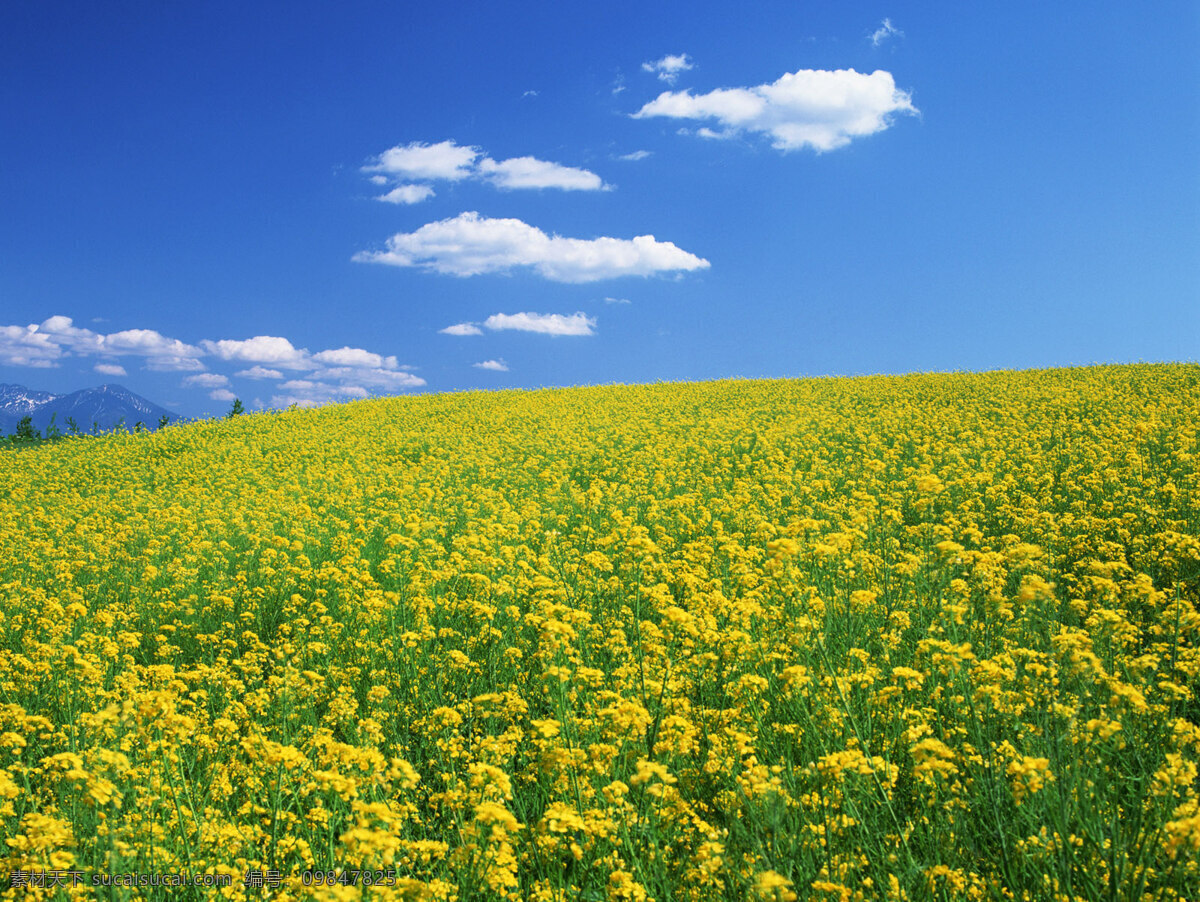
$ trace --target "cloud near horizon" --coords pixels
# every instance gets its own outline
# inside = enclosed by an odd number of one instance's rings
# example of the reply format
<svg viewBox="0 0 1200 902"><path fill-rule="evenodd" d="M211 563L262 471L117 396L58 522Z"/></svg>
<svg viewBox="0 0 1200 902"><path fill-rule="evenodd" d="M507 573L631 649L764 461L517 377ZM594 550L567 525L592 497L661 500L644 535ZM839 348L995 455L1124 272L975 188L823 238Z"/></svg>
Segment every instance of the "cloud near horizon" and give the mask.
<svg viewBox="0 0 1200 902"><path fill-rule="evenodd" d="M151 329L132 329L106 334L75 326L70 317L55 315L39 324L0 326L0 365L42 368L59 367L64 360L99 357L92 370L105 375L127 376L124 366L110 361L118 356L142 357L146 370L192 372L182 380L181 387L209 389L213 400L228 400L230 376L208 371L201 358L253 364L232 374L235 378L283 379L285 369L309 378L293 380L286 404L303 402L303 382L316 386L306 402L317 403L423 386L427 383L398 363L397 358L347 346L311 353L283 337L262 335L243 340L204 340L193 346Z"/></svg>
<svg viewBox="0 0 1200 902"><path fill-rule="evenodd" d="M410 233L399 233L388 239L386 251L361 251L352 260L404 267L416 267L439 273L464 277L490 273L504 273L518 267L528 267L548 280L569 283L583 283L624 276L640 276L707 269L711 263L668 242L659 242L650 234L627 239L610 238L580 239L550 235L520 220L481 217L477 212L465 212L454 218L429 223Z"/></svg>
<svg viewBox="0 0 1200 902"><path fill-rule="evenodd" d="M896 114L919 114L908 92L897 89L892 74L881 69L869 74L848 70L802 70L785 74L772 83L749 87L723 88L694 96L689 90L664 92L631 115L636 119L659 117L696 120L715 120L724 130L718 131L705 127L696 130L703 137L724 138L747 132L766 134L775 148L786 151L809 147L821 153L843 147L855 138L870 135L888 128Z"/></svg>
<svg viewBox="0 0 1200 902"><path fill-rule="evenodd" d="M434 195L434 189L428 182L441 180L454 182L471 179L485 182L503 190L551 188L568 191L597 191L610 189L595 172L525 156L496 161L485 154L481 148L458 145L452 138L435 144L416 142L395 146L376 157L362 169L374 184L400 183L375 199L395 204L416 204Z"/></svg>

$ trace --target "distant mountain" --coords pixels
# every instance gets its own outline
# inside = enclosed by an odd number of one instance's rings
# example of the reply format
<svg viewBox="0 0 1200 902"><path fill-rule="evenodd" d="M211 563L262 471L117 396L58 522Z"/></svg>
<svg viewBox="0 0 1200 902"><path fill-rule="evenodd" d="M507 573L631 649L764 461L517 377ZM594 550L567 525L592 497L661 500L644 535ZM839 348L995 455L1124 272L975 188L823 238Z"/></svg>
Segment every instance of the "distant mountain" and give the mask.
<svg viewBox="0 0 1200 902"><path fill-rule="evenodd" d="M122 423L131 430L138 421L154 431L163 416L177 419L170 411L118 385L107 384L62 395L28 389L21 385L0 384L0 434L11 434L24 416L30 415L34 426L44 434L52 419L59 430L68 433L68 418L72 418L81 432L110 431Z"/></svg>

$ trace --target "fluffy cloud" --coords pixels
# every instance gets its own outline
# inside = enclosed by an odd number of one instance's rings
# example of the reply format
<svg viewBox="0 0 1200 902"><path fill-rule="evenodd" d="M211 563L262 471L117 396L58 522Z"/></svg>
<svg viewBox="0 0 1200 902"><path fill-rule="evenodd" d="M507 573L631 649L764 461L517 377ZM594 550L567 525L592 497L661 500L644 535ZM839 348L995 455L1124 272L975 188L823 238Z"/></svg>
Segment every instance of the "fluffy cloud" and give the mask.
<svg viewBox="0 0 1200 902"><path fill-rule="evenodd" d="M694 65L686 53L677 55L667 55L656 61L642 63L643 71L656 74L659 79L673 85L679 74L692 69Z"/></svg>
<svg viewBox="0 0 1200 902"><path fill-rule="evenodd" d="M58 361L64 354L62 347L53 341L50 335L39 332L39 326L31 324L27 326L0 326L0 364L15 366L46 368L58 366Z"/></svg>
<svg viewBox="0 0 1200 902"><path fill-rule="evenodd" d="M468 211L456 217L427 224L412 233L399 233L388 239L386 251L360 252L352 258L357 261L421 268L462 277L528 267L551 281L582 283L623 276L644 276L709 268L710 262L683 250L670 242L658 242L651 234L628 239L607 238L579 239L550 235L518 219L492 219Z"/></svg>
<svg viewBox="0 0 1200 902"><path fill-rule="evenodd" d="M419 184L402 184L383 195L377 196L377 200L395 204L409 205L418 203L427 199L435 194L434 190L431 186Z"/></svg>
<svg viewBox="0 0 1200 902"><path fill-rule="evenodd" d="M474 163L481 153L478 148L459 146L453 139L431 145L420 141L401 146L394 146L380 155L368 166L362 167L365 172L377 173L407 180L445 180L456 181L472 176Z"/></svg>
<svg viewBox="0 0 1200 902"><path fill-rule="evenodd" d="M600 190L605 187L599 176L590 171L540 160L530 156L525 156L497 162L486 157L479 164L479 173L498 187L506 189L530 189L553 188L564 190Z"/></svg>
<svg viewBox="0 0 1200 902"><path fill-rule="evenodd" d="M445 334L457 336L468 336L483 335L482 331L476 324L468 322L464 322L449 326L440 330L440 334Z"/></svg>
<svg viewBox="0 0 1200 902"><path fill-rule="evenodd" d="M501 359L491 359L473 364L474 367L486 370L500 372L508 372L509 368L506 362Z"/></svg>
<svg viewBox="0 0 1200 902"><path fill-rule="evenodd" d="M559 336L588 336L594 334L595 320L581 312L566 316L559 314L541 314L523 312L515 314L493 314L482 324L488 329L497 331L504 330L524 331Z"/></svg>
<svg viewBox="0 0 1200 902"><path fill-rule="evenodd" d="M323 351L313 355L312 359L323 364L347 367L358 367L395 369L397 365L397 358L393 356L385 357L362 349L346 347L340 349Z"/></svg>
<svg viewBox="0 0 1200 902"><path fill-rule="evenodd" d="M72 355L81 356L102 355L107 357L134 356L146 358L146 368L165 371L189 371L202 370L203 366L198 359L203 353L199 348L162 335L154 330L138 329L126 330L105 335L85 328L76 327L70 317L55 315L40 324L0 327L0 361L12 365L42 367L56 366L59 359Z"/></svg>
<svg viewBox="0 0 1200 902"><path fill-rule="evenodd" d="M597 191L608 188L597 174L587 170L525 156L498 161L486 156L481 148L459 146L452 139L432 145L419 142L395 146L377 157L362 169L374 184L389 184L392 180L406 182L379 196L378 200L398 204L416 204L434 195L434 190L430 184L415 183L441 180L458 181L470 178L485 181L501 189L545 189Z"/></svg>
<svg viewBox="0 0 1200 902"><path fill-rule="evenodd" d="M894 27L888 18L885 18L880 25L870 36L871 43L874 47L878 47L886 40L890 37L903 37L904 33Z"/></svg>
<svg viewBox="0 0 1200 902"><path fill-rule="evenodd" d="M697 120L715 120L725 131L700 130L707 137L722 137L743 132L756 132L770 136L773 146L784 151L810 147L818 151L829 151L846 145L854 138L869 135L888 128L895 113L917 114L909 94L896 88L892 75L880 69L868 75L852 70L803 70L785 74L773 83L745 88L724 88L693 96L689 91L665 92L633 114L633 118L664 117Z"/></svg>
<svg viewBox="0 0 1200 902"><path fill-rule="evenodd" d="M56 367L63 358L92 356L102 358L93 366L95 372L115 376L127 376L126 369L111 358L127 356L143 357L146 370L194 372L182 380L185 387L207 389L213 400L232 400L229 375L206 371L200 358L208 356L219 361L251 363L251 367L237 371L233 376L251 379L283 379L285 370L308 377L287 383L290 394L284 404L307 402L318 403L425 386L425 380L406 371L395 358L348 346L312 353L279 336L258 336L243 340L205 340L194 346L149 329L132 329L106 334L75 326L69 317L54 315L40 324L0 326L0 364L35 367ZM313 387L303 398L303 383Z"/></svg>
<svg viewBox="0 0 1200 902"><path fill-rule="evenodd" d="M196 387L215 388L224 387L229 385L229 378L223 375L214 373L201 373L184 378L182 385L185 387Z"/></svg>
<svg viewBox="0 0 1200 902"><path fill-rule="evenodd" d="M256 336L245 340L222 339L217 341L205 340L201 344L208 353L222 360L266 364L285 369L305 369L310 367L308 351L294 347L287 338L275 336Z"/></svg>

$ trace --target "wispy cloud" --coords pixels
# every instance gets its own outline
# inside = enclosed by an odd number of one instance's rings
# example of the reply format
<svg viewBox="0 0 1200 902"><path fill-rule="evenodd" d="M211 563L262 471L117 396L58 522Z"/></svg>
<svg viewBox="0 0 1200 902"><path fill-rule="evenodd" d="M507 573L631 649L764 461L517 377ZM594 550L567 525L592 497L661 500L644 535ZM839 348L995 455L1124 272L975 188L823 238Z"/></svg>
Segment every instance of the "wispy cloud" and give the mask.
<svg viewBox="0 0 1200 902"><path fill-rule="evenodd" d="M673 85L680 73L694 68L694 64L686 53L675 55L667 55L658 60L642 63L642 70L656 75L661 80Z"/></svg>
<svg viewBox="0 0 1200 902"><path fill-rule="evenodd" d="M238 377L257 379L279 379L283 378L283 372L277 369L268 368L258 365L256 365L248 369L237 371L234 375Z"/></svg>
<svg viewBox="0 0 1200 902"><path fill-rule="evenodd" d="M487 318L482 325L493 331L509 330L530 332L556 336L589 336L594 334L596 320L579 311L571 315L520 312L515 314L495 314Z"/></svg>
<svg viewBox="0 0 1200 902"><path fill-rule="evenodd" d="M127 376L127 372L124 367L116 364L112 364L98 363L93 367L93 371L99 374L105 375L122 377Z"/></svg>
<svg viewBox="0 0 1200 902"><path fill-rule="evenodd" d="M528 267L550 281L581 283L623 276L647 276L660 273L692 271L710 267L708 261L683 250L670 242L659 242L651 234L628 239L609 238L579 239L550 235L518 219L492 219L470 211L453 218L426 224L414 232L392 235L385 251L362 251L352 259L404 267L417 267L440 273L464 277Z"/></svg>
<svg viewBox="0 0 1200 902"><path fill-rule="evenodd" d="M456 336L475 336L483 334L482 330L474 323L466 322L451 325L440 330L439 333Z"/></svg>
<svg viewBox="0 0 1200 902"><path fill-rule="evenodd" d="M889 18L885 18L877 29L870 35L869 39L874 47L879 47L886 40L892 37L903 37L904 33L893 26Z"/></svg>
<svg viewBox="0 0 1200 902"><path fill-rule="evenodd" d="M220 374L206 372L186 377L182 383L184 387L195 387L214 388L229 386L229 380L227 376Z"/></svg>
<svg viewBox="0 0 1200 902"><path fill-rule="evenodd" d="M434 190L431 186L422 184L403 184L376 198L381 201L401 205L410 205L422 202L435 194Z"/></svg>
<svg viewBox="0 0 1200 902"><path fill-rule="evenodd" d="M615 158L622 161L639 161L652 156L652 151L638 150L619 156Z"/></svg>
<svg viewBox="0 0 1200 902"><path fill-rule="evenodd" d="M570 315L521 312L516 314L493 314L481 323L468 322L456 324L441 330L442 333L460 336L475 336L484 334L482 327L492 331L522 331L557 336L589 336L594 334L596 320L580 312Z"/></svg>
<svg viewBox="0 0 1200 902"><path fill-rule="evenodd" d="M363 385L349 384L336 385L316 380L290 380L280 385L281 392L272 396L271 402L274 407L285 407L295 405L301 407L315 407L334 402L361 399L369 397L370 393Z"/></svg>
<svg viewBox="0 0 1200 902"><path fill-rule="evenodd" d="M486 370L501 372L509 372L509 367L506 362L501 359L491 359L473 364L474 367Z"/></svg>
<svg viewBox="0 0 1200 902"><path fill-rule="evenodd" d="M374 184L400 183L376 199L394 204L416 204L434 195L430 182L442 180L455 182L470 179L482 181L501 189L555 189L569 191L595 191L609 188L598 175L588 170L525 156L496 161L485 154L481 148L459 145L452 139L433 144L418 142L392 147L361 168Z"/></svg>
<svg viewBox="0 0 1200 902"><path fill-rule="evenodd" d="M605 297L603 301L607 304L626 305L632 304L630 300L625 298L609 297Z"/></svg>
<svg viewBox="0 0 1200 902"><path fill-rule="evenodd" d="M803 70L785 74L773 83L750 87L724 88L694 96L688 91L663 93L633 114L633 118L662 117L697 120L714 120L725 130L720 132L705 128L698 132L707 137L724 137L746 131L768 135L774 146L782 151L809 147L820 152L843 147L853 139L879 132L889 127L895 114L917 114L909 94L896 88L892 75L880 69L870 74L849 70Z"/></svg>

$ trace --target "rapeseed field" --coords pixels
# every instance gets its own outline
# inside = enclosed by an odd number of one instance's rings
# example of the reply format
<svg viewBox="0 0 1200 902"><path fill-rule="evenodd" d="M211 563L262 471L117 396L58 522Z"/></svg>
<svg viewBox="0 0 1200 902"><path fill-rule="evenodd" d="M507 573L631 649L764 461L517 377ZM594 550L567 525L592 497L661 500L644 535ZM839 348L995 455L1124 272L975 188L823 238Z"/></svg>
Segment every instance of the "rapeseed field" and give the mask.
<svg viewBox="0 0 1200 902"><path fill-rule="evenodd" d="M1200 898L1200 366L1129 365L1028 372L676 384L420 396L259 415L0 452L0 829L4 898L155 898L633 900L1168 900ZM221 888L95 885L102 875L224 875Z"/></svg>

